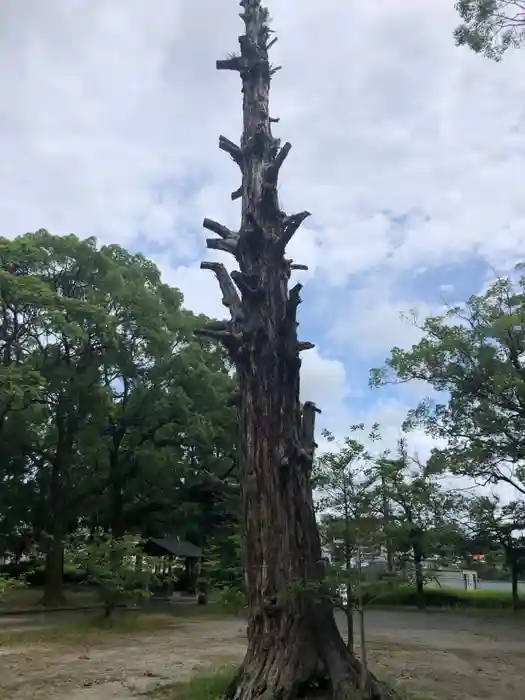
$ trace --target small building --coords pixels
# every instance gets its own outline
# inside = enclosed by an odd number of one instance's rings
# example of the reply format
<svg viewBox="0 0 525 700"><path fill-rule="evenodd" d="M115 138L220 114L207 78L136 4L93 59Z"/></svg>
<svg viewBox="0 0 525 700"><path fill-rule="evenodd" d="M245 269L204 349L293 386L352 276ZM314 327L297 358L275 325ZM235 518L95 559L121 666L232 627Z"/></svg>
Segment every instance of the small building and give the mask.
<svg viewBox="0 0 525 700"><path fill-rule="evenodd" d="M184 582L184 590L191 595L195 595L197 591L197 585L203 552L201 548L187 541L174 537L149 538L141 542L141 548L147 556L157 559L154 568L154 573L166 583L166 593L173 592L173 583L177 577Z"/></svg>

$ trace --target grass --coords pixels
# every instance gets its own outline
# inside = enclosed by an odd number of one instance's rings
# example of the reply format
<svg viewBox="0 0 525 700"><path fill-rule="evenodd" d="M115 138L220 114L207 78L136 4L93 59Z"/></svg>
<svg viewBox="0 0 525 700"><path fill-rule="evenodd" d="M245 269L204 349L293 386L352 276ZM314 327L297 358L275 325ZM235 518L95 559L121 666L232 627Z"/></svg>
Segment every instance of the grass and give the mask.
<svg viewBox="0 0 525 700"><path fill-rule="evenodd" d="M24 611L38 608L38 604L43 594L43 588L29 586L29 587L8 591L0 602L0 614L5 613L14 613L18 611ZM79 585L65 586L66 607L79 608L91 606L96 607L100 607L100 599L95 590L86 586Z"/></svg>
<svg viewBox="0 0 525 700"><path fill-rule="evenodd" d="M234 680L238 667L226 666L215 671L214 673L195 677L188 682L164 685L157 688L144 694L144 696L153 700L217 700L223 697L232 681Z"/></svg>
<svg viewBox="0 0 525 700"><path fill-rule="evenodd" d="M49 613L46 617L46 623L37 629L20 627L16 629L0 628L0 647L24 644L47 643L60 645L78 642L97 644L112 636L154 633L160 630L174 629L189 622L196 622L200 619L224 619L225 613L216 606L201 606L180 604L167 611L163 610L146 612L138 610L129 610L117 612L109 621L104 619L98 611L87 614L73 613Z"/></svg>
<svg viewBox="0 0 525 700"><path fill-rule="evenodd" d="M95 644L102 641L108 637L131 634L152 633L162 629L176 628L178 621L169 615L143 615L130 613L125 615L118 615L108 621L103 619L100 615L83 616L74 620L65 620L61 618L53 624L38 628L20 628L13 630L6 629L0 631L0 647L27 644L49 643L66 646L72 643L79 642L90 644Z"/></svg>
<svg viewBox="0 0 525 700"><path fill-rule="evenodd" d="M224 697L238 670L238 666L227 666L217 670L213 673L195 677L188 682L163 685L145 693L143 697L153 700L219 700ZM425 700L422 695L407 694L402 688L396 687L397 692L403 700Z"/></svg>

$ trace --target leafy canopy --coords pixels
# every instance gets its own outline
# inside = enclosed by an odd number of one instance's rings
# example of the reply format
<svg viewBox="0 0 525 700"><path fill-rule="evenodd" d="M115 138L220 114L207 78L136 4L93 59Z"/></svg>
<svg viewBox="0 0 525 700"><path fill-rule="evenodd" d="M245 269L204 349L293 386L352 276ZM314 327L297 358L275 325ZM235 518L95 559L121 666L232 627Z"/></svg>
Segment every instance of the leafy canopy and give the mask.
<svg viewBox="0 0 525 700"><path fill-rule="evenodd" d="M455 5L463 22L456 28L454 35L457 45L466 45L476 52L480 53L493 60L499 61L509 47L519 48L525 40L525 0L459 0Z"/></svg>
<svg viewBox="0 0 525 700"><path fill-rule="evenodd" d="M383 367L371 370L371 382L374 386L417 380L427 382L437 393L437 398L427 398L409 413L405 427L421 426L432 436L441 440L444 447L434 451L430 466L439 470L448 469L454 474L471 477L484 483L506 482L525 495L525 447L523 440L525 429L525 280L521 265L516 268L518 279L510 277L496 280L482 295L472 297L464 304L447 310L443 315L427 318L421 326L422 339L409 350L394 348Z"/></svg>

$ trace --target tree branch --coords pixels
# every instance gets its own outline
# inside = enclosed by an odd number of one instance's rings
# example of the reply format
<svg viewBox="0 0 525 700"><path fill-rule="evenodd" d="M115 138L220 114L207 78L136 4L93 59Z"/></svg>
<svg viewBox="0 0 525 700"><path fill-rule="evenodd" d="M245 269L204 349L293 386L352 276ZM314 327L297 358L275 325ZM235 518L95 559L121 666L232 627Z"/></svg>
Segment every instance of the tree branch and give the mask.
<svg viewBox="0 0 525 700"><path fill-rule="evenodd" d="M231 193L231 200L234 201L241 198L243 193L243 189L242 186L238 188L238 189Z"/></svg>
<svg viewBox="0 0 525 700"><path fill-rule="evenodd" d="M277 183L279 172L292 147L290 142L286 142L283 146L278 152L271 164L268 167L266 174L266 182L274 187Z"/></svg>
<svg viewBox="0 0 525 700"><path fill-rule="evenodd" d="M225 226L215 221L208 218L204 218L202 226L206 229L218 235L223 239L234 238L236 237L236 234L231 230Z"/></svg>
<svg viewBox="0 0 525 700"><path fill-rule="evenodd" d="M237 238L225 239L206 238L206 247L211 250L218 250L224 252L229 253L235 256L237 255Z"/></svg>
<svg viewBox="0 0 525 700"><path fill-rule="evenodd" d="M233 361L236 357L241 346L241 334L235 333L230 322L226 321L212 321L202 328L194 330L194 335L198 337L208 338L214 341L222 343L229 353Z"/></svg>
<svg viewBox="0 0 525 700"><path fill-rule="evenodd" d="M309 269L307 265L299 264L295 264L292 259L286 259L285 261L286 263L289 267L290 271L299 270L303 270L307 271Z"/></svg>
<svg viewBox="0 0 525 700"><path fill-rule="evenodd" d="M282 233L279 242L279 249L284 252L287 245L306 218L308 218L311 214L307 210L302 212L288 216L284 220Z"/></svg>
<svg viewBox="0 0 525 700"><path fill-rule="evenodd" d="M205 328L204 328L194 330L194 335L198 337L202 337L207 338L220 342L225 343L232 339L233 337L232 333L224 331L216 330Z"/></svg>
<svg viewBox="0 0 525 700"><path fill-rule="evenodd" d="M229 154L234 161L242 170L243 162L243 152L241 148L221 134L219 137L219 148Z"/></svg>
<svg viewBox="0 0 525 700"><path fill-rule="evenodd" d="M313 452L317 446L314 439L315 429L315 413L322 413L316 406L314 402L308 401L303 404L301 427L301 438L302 444L306 452L313 457Z"/></svg>
<svg viewBox="0 0 525 700"><path fill-rule="evenodd" d="M298 283L292 287L289 292L289 297L287 303L287 315L295 321L296 319L297 308L301 302L300 293L303 285L300 283Z"/></svg>
<svg viewBox="0 0 525 700"><path fill-rule="evenodd" d="M241 292L245 295L257 295L262 291L259 283L259 276L255 274L249 274L238 271L232 271L231 277Z"/></svg>
<svg viewBox="0 0 525 700"><path fill-rule="evenodd" d="M230 311L234 320L242 317L242 309L241 300L236 290L232 280L225 267L222 263L202 261L200 267L204 270L211 270L215 275L219 283L223 297L222 302Z"/></svg>
<svg viewBox="0 0 525 700"><path fill-rule="evenodd" d="M229 70L236 71L240 72L243 68L243 62L240 56L232 56L228 58L216 61L216 70Z"/></svg>
<svg viewBox="0 0 525 700"><path fill-rule="evenodd" d="M297 348L299 352L308 350L313 349L315 348L315 344L311 342L307 341L298 341L297 344Z"/></svg>

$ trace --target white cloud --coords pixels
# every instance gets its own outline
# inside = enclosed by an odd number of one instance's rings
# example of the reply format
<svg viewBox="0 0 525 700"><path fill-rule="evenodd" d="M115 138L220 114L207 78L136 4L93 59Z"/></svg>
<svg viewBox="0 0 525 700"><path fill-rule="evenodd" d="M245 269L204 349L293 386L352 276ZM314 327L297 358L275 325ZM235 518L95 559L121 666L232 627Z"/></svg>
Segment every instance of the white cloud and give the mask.
<svg viewBox="0 0 525 700"><path fill-rule="evenodd" d="M276 133L295 145L282 175L282 200L289 212L308 208L314 214L289 247L294 259L311 267L302 280L315 278L325 297L319 301L338 322L341 287L350 279L357 290L333 335L346 349L346 366L331 358L331 346L305 356L303 388L322 404L333 404L334 423L343 427L359 401L348 387L348 367L354 362L417 337L397 316L412 305L429 311L415 290L406 304L402 293L390 293L412 270L469 261L475 253L496 266L506 266L525 254L525 209L521 173L525 153L523 52L511 52L497 65L455 46L451 33L458 20L452 0L396 0L350 4L336 0L268 0L279 38L274 59L285 67L274 80L273 115L282 117ZM214 61L235 49L241 26L234 0L156 0L155 10L140 0L3 0L0 32L1 88L0 129L0 214L4 236L44 227L55 233L75 232L147 251L153 245L167 281L180 286L191 309L222 317L219 291L212 274L198 269L205 233L199 228L205 215L235 228L240 207L228 199L240 180L236 167L216 148L219 133L238 139L241 113L238 76L215 72ZM381 283L372 286L358 276L370 270ZM372 414L386 410L379 402Z"/></svg>

